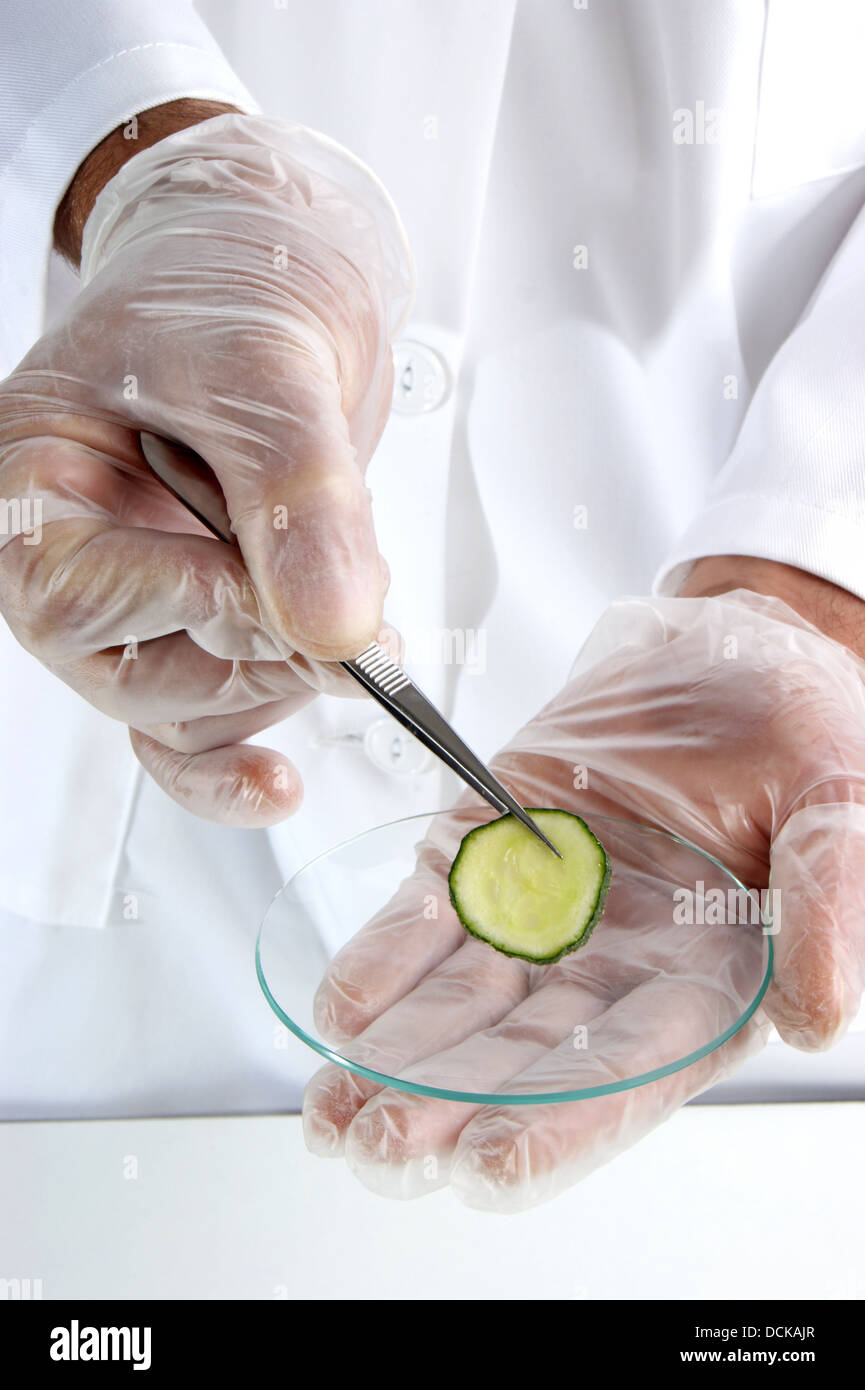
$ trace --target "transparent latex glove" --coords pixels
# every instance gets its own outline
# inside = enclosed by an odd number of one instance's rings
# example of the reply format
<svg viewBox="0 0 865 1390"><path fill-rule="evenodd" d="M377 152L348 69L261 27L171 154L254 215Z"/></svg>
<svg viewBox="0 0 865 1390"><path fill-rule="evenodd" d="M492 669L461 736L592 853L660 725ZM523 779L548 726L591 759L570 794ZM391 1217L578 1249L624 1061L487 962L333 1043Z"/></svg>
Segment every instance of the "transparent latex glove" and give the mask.
<svg viewBox="0 0 865 1390"><path fill-rule="evenodd" d="M19 643L96 707L130 726L137 756L169 794L200 815L238 825L268 825L293 812L301 796L300 777L280 753L239 744L299 708L321 690L352 695L362 692L334 661L355 655L380 633L387 567L378 553L364 471L387 419L392 389L391 337L399 332L410 305L414 270L397 213L376 178L342 146L301 127L256 116L223 115L179 131L133 157L104 187L85 226L81 292L65 315L0 387L0 495L20 508L0 543L0 609ZM212 519L229 520L238 545L218 542L154 479L141 450L141 432L167 440L176 483Z"/></svg>
<svg viewBox="0 0 865 1390"><path fill-rule="evenodd" d="M563 690L492 760L495 771L526 805L621 816L675 831L719 858L750 888L780 890L774 974L762 1008L730 1042L690 1067L635 1090L550 1106L469 1105L384 1089L331 1064L309 1083L304 1107L306 1142L316 1154L343 1155L361 1182L386 1196L413 1197L448 1182L470 1207L515 1211L549 1199L646 1134L690 1098L727 1076L763 1044L772 1020L785 1041L806 1051L827 1048L842 1034L860 1004L865 957L865 664L778 600L739 589L719 597L622 600L607 610L586 643ZM317 1024L334 1044L352 1037L352 1055L374 1068L411 1067L411 1076L439 1085L446 1072L475 1076L475 1089L490 1092L512 1078L560 1092L654 1069L672 1037L679 1057L704 1044L717 1017L738 1017L744 1005L735 954L714 952L712 932L697 933L687 961L681 959L681 930L642 929L638 903L632 920L601 921L587 945L551 967L531 967L468 937L449 907L446 880L453 844L476 819L456 808L449 837L443 828L420 847L418 869L386 907L334 959L316 997ZM589 1025L590 1048L577 1052L571 1037L575 1020ZM439 920L427 920L417 908L431 892L439 899ZM588 769L588 786L574 790L575 766Z"/></svg>

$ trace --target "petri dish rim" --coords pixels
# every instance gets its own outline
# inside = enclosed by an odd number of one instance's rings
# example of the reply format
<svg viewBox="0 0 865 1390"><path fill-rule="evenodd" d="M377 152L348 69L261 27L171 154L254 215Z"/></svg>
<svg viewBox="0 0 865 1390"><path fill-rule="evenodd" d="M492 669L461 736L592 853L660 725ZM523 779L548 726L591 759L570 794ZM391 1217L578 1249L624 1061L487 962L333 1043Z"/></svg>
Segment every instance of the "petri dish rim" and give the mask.
<svg viewBox="0 0 865 1390"><path fill-rule="evenodd" d="M277 900L296 878L322 860L373 833L446 814L450 808L413 814L360 831L320 853L305 863L270 899L257 934L255 953L256 973L260 988L274 1013L293 1035L327 1061L386 1088L453 1102L509 1108L515 1106L559 1104L605 1096L644 1086L685 1069L719 1049L742 1029L760 1006L770 983L774 961L772 937L761 905L758 909L767 948L765 970L755 997L738 1018L713 1040L679 1059L641 1074L602 1085L558 1092L532 1093L485 1093L439 1087L392 1076L347 1058L307 1032L283 1010L267 984L261 958L262 938L270 912ZM636 820L586 812L588 819L618 824L671 841L713 863L740 891L750 892L721 860L682 836Z"/></svg>

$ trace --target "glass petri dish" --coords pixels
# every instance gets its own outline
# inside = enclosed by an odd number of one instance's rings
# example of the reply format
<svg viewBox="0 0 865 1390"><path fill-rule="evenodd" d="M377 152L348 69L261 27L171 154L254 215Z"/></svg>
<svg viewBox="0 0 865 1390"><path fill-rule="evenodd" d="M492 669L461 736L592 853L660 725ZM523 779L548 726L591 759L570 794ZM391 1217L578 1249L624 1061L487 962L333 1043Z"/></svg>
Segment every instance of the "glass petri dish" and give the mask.
<svg viewBox="0 0 865 1390"><path fill-rule="evenodd" d="M293 1034L328 1061L384 1087L478 1105L531 1105L569 1102L636 1088L692 1065L720 1047L748 1023L764 997L772 972L772 925L756 892L748 890L719 860L680 837L633 821L585 813L583 818L607 850L612 872L604 912L587 944L555 964L539 966L503 955L464 932L449 901L447 873L465 832L496 817L486 806L418 814L365 831L311 860L273 897L255 944L258 981L274 1013ZM351 1024L342 1013L338 1036L319 989L331 968L339 972L338 1005L350 1001ZM349 944L371 922L377 931L373 950ZM358 1002L370 1015L360 1032L354 1009Z"/></svg>

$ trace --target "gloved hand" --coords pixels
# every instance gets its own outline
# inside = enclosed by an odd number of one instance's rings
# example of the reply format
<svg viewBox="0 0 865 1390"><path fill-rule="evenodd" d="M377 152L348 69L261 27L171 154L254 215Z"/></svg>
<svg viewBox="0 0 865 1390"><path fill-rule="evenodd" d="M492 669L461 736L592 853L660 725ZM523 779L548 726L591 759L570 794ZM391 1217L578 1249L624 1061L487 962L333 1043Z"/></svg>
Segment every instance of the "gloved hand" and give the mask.
<svg viewBox="0 0 865 1390"><path fill-rule="evenodd" d="M85 228L81 292L59 324L38 342L0 389L0 496L26 504L21 526L0 538L0 611L23 646L100 710L130 725L136 754L165 790L197 814L244 826L273 824L297 807L301 791L298 773L277 752L237 745L325 691L363 693L333 661L355 655L379 634L398 656L398 640L381 625L387 568L377 548L364 472L386 421L392 390L391 341L409 311L414 273L400 221L385 191L365 167L341 146L304 128L255 116L223 115L179 131L133 157L101 192ZM214 540L156 480L141 452L139 431L172 440L174 460L204 512L229 517L237 547ZM27 503L41 505L41 535L25 536Z"/></svg>
<svg viewBox="0 0 865 1390"><path fill-rule="evenodd" d="M465 1204L497 1211L519 1210L550 1198L643 1136L684 1102L729 1074L762 1045L772 1020L785 1041L806 1051L831 1047L858 1010L865 970L865 664L778 599L738 589L720 596L622 600L607 610L586 643L564 688L494 759L491 767L525 805L620 816L672 830L717 856L750 888L779 890L781 908L773 979L761 1010L723 1047L683 1070L634 1090L551 1106L470 1105L383 1089L332 1064L309 1083L304 1107L306 1142L319 1155L343 1154L360 1181L383 1194L411 1198L449 1181ZM315 1002L318 1027L336 1045L351 1038L351 1057L388 1073L411 1065L414 1078L424 1080L424 1058L437 1053L431 1076L474 1074L474 1089L493 1091L511 1077L563 1092L657 1067L659 1042L672 1040L674 1058L706 1044L714 1016L740 1017L741 958L713 956L711 932L695 938L695 956L676 962L682 931L650 933L605 914L587 945L552 967L528 967L467 936L450 909L429 921L417 909L431 892L447 904L447 859L436 848L448 835L438 827L419 852L419 882L408 879L388 906L335 956ZM575 1052L571 1036L574 1020L590 1024L591 1049ZM477 819L457 808L452 817L452 842ZM588 786L574 791L574 765L588 768Z"/></svg>

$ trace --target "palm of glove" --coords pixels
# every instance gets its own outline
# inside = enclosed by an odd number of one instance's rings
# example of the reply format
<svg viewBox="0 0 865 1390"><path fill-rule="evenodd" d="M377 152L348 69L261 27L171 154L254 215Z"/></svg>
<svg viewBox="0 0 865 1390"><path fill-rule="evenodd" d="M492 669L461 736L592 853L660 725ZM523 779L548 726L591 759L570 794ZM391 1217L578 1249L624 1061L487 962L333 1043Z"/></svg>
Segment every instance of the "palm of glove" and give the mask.
<svg viewBox="0 0 865 1390"><path fill-rule="evenodd" d="M479 1107L384 1089L331 1065L310 1083L305 1104L306 1134L314 1152L344 1154L361 1180L382 1192L416 1196L448 1180L467 1204L513 1210L546 1199L643 1135L685 1101L735 1069L764 1041L770 1018L786 1040L809 1050L828 1046L842 1033L859 1004L865 965L865 702L861 663L778 601L739 590L722 598L628 601L613 605L590 637L563 691L499 753L492 766L526 805L547 805L647 822L676 832L720 858L752 889L772 884L781 904L774 979L761 1012L721 1048L684 1070L637 1089L560 1105ZM669 900L652 911L653 878L643 863L626 875L588 946L552 967L528 967L468 938L448 907L433 926L417 908L431 892L446 901L445 875L459 837L478 817L465 798L434 842L421 847L417 875L333 961L318 996L320 1029L354 1059L440 1085L447 1076L472 1090L570 1090L642 1073L698 1048L742 1012L753 976L754 936L731 941L733 929L672 929ZM575 1024L588 1028L588 1050L573 1047Z"/></svg>

